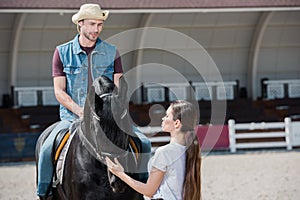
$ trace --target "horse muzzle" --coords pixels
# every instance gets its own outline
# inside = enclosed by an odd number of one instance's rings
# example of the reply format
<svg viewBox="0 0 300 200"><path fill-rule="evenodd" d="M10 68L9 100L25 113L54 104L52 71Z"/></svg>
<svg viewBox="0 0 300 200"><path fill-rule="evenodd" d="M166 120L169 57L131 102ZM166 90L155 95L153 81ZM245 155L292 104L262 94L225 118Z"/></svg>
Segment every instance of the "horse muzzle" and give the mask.
<svg viewBox="0 0 300 200"><path fill-rule="evenodd" d="M125 183L120 179L116 176L110 172L108 170L108 174L109 182L111 188L114 193L124 193L127 188L128 187L126 183Z"/></svg>

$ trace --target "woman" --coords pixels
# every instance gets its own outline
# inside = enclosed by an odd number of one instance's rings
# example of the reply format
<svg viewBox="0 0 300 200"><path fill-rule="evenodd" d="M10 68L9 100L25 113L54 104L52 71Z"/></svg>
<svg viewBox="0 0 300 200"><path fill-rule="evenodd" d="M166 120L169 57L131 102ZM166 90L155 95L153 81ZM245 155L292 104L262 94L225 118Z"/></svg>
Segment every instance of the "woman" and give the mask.
<svg viewBox="0 0 300 200"><path fill-rule="evenodd" d="M125 173L123 168L116 158L114 159L115 163L108 158L106 160L109 170L138 192L144 195L145 199L183 200L201 200L201 154L200 149L194 129L198 120L197 111L192 104L186 101L176 101L170 105L166 112L166 116L162 120L162 130L170 133L170 143L157 149L154 155L149 162L150 175L146 183L143 183L133 179L126 174Z"/></svg>

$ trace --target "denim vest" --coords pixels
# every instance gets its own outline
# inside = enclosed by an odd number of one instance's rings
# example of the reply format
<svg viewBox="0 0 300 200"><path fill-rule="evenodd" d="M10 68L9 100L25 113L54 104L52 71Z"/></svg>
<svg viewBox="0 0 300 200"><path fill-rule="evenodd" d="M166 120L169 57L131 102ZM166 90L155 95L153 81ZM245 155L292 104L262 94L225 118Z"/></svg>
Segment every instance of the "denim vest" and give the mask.
<svg viewBox="0 0 300 200"><path fill-rule="evenodd" d="M59 54L61 60L64 68L63 70L66 75L66 92L79 106L83 107L85 102L88 91L88 74L89 64L92 71L91 75L93 80L101 75L104 75L113 80L114 68L114 62L116 54L116 47L107 43L103 41L98 38L96 44L95 49L91 52L89 56L80 48L79 39L79 34L73 40L61 45L57 47ZM60 116L61 120L65 120L72 121L79 117L70 111L62 105L60 105Z"/></svg>

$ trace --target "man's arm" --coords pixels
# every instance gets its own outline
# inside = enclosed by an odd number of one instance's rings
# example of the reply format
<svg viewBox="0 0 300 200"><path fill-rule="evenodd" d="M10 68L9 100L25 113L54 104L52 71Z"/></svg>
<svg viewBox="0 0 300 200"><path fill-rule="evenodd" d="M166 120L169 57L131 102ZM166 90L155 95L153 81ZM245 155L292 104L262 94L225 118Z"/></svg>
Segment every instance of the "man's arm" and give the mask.
<svg viewBox="0 0 300 200"><path fill-rule="evenodd" d="M123 74L124 73L115 73L113 79L114 79L114 83L118 88L119 86L119 80Z"/></svg>
<svg viewBox="0 0 300 200"><path fill-rule="evenodd" d="M69 110L74 113L80 118L84 117L83 116L83 108L73 101L71 97L66 93L66 77L64 76L58 76L53 78L54 86L54 90L55 96L59 103L61 104Z"/></svg>
<svg viewBox="0 0 300 200"><path fill-rule="evenodd" d="M113 77L114 83L118 88L119 86L119 80L120 78L123 74L123 70L122 63L119 51L117 49L116 52L114 64L114 75Z"/></svg>

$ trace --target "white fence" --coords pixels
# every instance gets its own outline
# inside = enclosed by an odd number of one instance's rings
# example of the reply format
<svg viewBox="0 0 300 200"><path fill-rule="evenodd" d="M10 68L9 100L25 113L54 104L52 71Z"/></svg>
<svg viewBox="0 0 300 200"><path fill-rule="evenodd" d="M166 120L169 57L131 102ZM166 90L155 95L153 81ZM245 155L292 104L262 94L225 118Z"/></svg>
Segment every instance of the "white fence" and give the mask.
<svg viewBox="0 0 300 200"><path fill-rule="evenodd" d="M17 106L34 106L41 105L48 106L55 105L59 105L59 104L55 97L53 87L15 87L14 90L14 94L15 100L14 105Z"/></svg>
<svg viewBox="0 0 300 200"><path fill-rule="evenodd" d="M147 92L147 102L161 102L166 101L165 97L167 96L169 99L169 101L173 101L177 99L183 99L188 100L186 99L206 100L206 101L214 99L221 100L233 100L235 97L235 89L237 86L237 81L228 81L226 82L193 82L192 84L188 83L163 83L159 84L151 83L144 83L144 87ZM168 94L165 93L165 88L168 88Z"/></svg>
<svg viewBox="0 0 300 200"><path fill-rule="evenodd" d="M187 100L189 97L188 91L189 87L189 84L187 83L165 83L157 84L147 83L143 85L147 92L147 102L162 102L166 101L165 96L166 96L165 91L165 87L168 88L168 92L167 96L169 97L169 101L173 101L178 99L182 99Z"/></svg>
<svg viewBox="0 0 300 200"><path fill-rule="evenodd" d="M263 82L267 87L267 99L277 99L284 98L286 93L287 93L288 97L291 98L300 98L300 80L267 80ZM284 86L287 85L287 87Z"/></svg>
<svg viewBox="0 0 300 200"><path fill-rule="evenodd" d="M235 93L234 91L237 84L237 82L235 81L228 81L226 82L206 82L208 83L200 82L193 82L192 85L194 86L195 90L195 94L196 100L209 100L213 99L213 93L217 93L215 95L217 100L233 100L235 97Z"/></svg>
<svg viewBox="0 0 300 200"><path fill-rule="evenodd" d="M290 150L294 147L300 147L300 122L292 122L290 118L285 118L284 122L275 122L247 123L240 123L236 124L234 120L229 120L228 124L229 134L229 148L232 153L236 152L238 148L239 149L267 148L274 148L278 147L283 148ZM148 126L146 127L138 127L142 133L144 133L149 139L152 144L155 143L155 146L152 147L152 152L153 154L158 147L167 143L171 140L169 135L161 134L161 126ZM239 140L244 140L246 139L255 140L255 142L248 142L250 141L240 143ZM272 139L279 140L281 141L272 141Z"/></svg>
<svg viewBox="0 0 300 200"><path fill-rule="evenodd" d="M291 138L292 146L298 146L299 148L300 144L300 121L294 121L296 122L292 122L291 129Z"/></svg>
<svg viewBox="0 0 300 200"><path fill-rule="evenodd" d="M235 152L239 149L262 148L284 147L288 150L292 150L291 133L291 118L285 118L284 122L272 122L264 123L266 122L258 123L244 123L236 124L234 120L230 119L228 123L229 127L230 152ZM284 141L273 141L265 142L267 141L261 142L250 142L238 143L237 140L242 139L253 139L258 140L265 138L284 138ZM271 131L276 129L280 131ZM256 130L259 132L252 132Z"/></svg>

